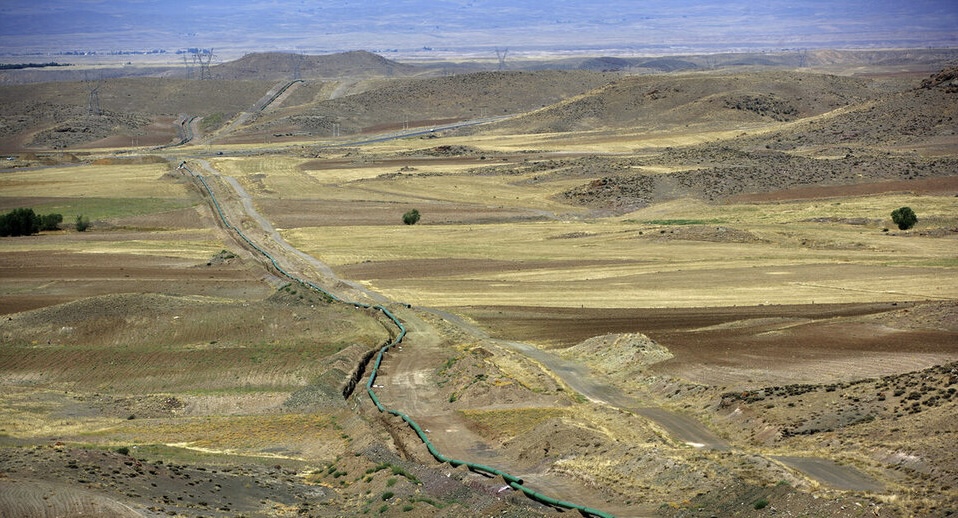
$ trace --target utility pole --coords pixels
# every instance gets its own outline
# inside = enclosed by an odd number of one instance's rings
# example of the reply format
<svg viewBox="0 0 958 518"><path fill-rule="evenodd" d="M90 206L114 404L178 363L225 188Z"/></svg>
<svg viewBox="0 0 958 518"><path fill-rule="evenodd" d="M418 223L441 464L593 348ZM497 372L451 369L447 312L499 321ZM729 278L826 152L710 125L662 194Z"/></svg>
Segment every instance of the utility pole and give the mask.
<svg viewBox="0 0 958 518"><path fill-rule="evenodd" d="M193 66L196 61L195 56L192 62L188 59L186 52L181 56L183 56L184 65L186 69L186 77L188 80L193 78Z"/></svg>
<svg viewBox="0 0 958 518"><path fill-rule="evenodd" d="M305 60L305 55L301 53L295 55L293 59L293 80L301 80L301 71L303 63Z"/></svg>

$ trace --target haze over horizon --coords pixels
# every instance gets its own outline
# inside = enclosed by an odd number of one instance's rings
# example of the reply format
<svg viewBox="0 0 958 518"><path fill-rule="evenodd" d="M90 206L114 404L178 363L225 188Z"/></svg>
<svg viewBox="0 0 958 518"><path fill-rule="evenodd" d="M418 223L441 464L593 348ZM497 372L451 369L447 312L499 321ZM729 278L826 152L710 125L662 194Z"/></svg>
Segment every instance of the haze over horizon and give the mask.
<svg viewBox="0 0 958 518"><path fill-rule="evenodd" d="M645 2L559 0L517 3L501 0L403 0L380 2L367 0L327 1L285 0L238 2L218 0L150 2L139 0L7 0L0 8L0 55L54 55L65 52L174 52L189 48L215 48L221 58L262 51L289 51L315 54L359 50L403 56L490 53L496 48L509 48L513 55L544 52L596 52L661 54L827 48L856 49L946 47L958 47L958 4L952 0L918 0L908 3L890 0L858 1L809 0L794 2L775 0L758 3L749 1L657 0Z"/></svg>

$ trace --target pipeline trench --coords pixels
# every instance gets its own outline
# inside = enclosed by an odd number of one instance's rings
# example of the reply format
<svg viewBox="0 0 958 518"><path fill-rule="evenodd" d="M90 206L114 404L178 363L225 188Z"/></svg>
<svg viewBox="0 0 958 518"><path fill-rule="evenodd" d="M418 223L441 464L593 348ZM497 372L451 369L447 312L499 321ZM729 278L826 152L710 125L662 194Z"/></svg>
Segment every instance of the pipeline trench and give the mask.
<svg viewBox="0 0 958 518"><path fill-rule="evenodd" d="M189 168L184 160L178 167L190 178L197 182L203 193L209 197L209 201L222 225L237 236L243 244L266 260L268 266L280 276L307 289L317 292L332 302L352 305L357 308L369 309L381 312L394 329L391 333L393 337L376 351L372 352L365 357L363 363L373 362L365 387L366 393L379 412L393 415L403 420L416 434L430 453L438 462L448 464L454 467L464 466L474 472L488 476L501 477L509 487L540 503L561 509L575 510L584 515L605 518L613 516L599 510L548 496L526 486L521 478L494 467L448 457L441 452L429 439L422 427L408 415L397 409L389 409L384 406L373 389L379 371L390 349L401 344L407 332L405 325L396 315L383 305L373 305L360 302L344 300L334 294L310 281L299 277L284 268L274 256L247 236L241 229L231 223L205 177ZM347 381L343 390L343 396L348 399L362 378L368 365L360 364Z"/></svg>

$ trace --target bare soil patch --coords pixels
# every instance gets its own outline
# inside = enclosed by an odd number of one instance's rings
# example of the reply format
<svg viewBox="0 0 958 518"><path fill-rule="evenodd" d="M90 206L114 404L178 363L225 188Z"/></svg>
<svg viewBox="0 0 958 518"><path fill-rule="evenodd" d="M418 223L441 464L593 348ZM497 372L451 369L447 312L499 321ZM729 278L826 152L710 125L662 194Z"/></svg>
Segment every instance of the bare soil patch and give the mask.
<svg viewBox="0 0 958 518"><path fill-rule="evenodd" d="M261 283L262 275L240 260L214 265L192 260L140 254L44 252L12 252L0 253L0 270L3 280L0 284L6 293L0 306L3 315L48 306L51 302L61 303L99 295L118 293L165 293L183 295L227 296L250 300L265 296L269 287Z"/></svg>
<svg viewBox="0 0 958 518"><path fill-rule="evenodd" d="M837 198L849 196L863 196L887 193L906 192L924 195L958 195L958 176L950 176L941 178L932 178L920 180L886 181L840 186L820 186L796 188L773 192L735 195L729 198L729 202L759 203L807 199L822 199Z"/></svg>
<svg viewBox="0 0 958 518"><path fill-rule="evenodd" d="M708 385L744 386L791 381L817 383L829 380L849 380L912 371L955 358L954 305L949 303L920 305L885 304L822 304L818 305L664 309L646 308L632 310L560 308L464 308L463 312L499 336L536 343L551 348L566 348L596 336L612 333L643 333L667 349L675 357L656 364L652 369L657 372ZM891 327L882 322L903 313L940 315L923 322L920 327Z"/></svg>

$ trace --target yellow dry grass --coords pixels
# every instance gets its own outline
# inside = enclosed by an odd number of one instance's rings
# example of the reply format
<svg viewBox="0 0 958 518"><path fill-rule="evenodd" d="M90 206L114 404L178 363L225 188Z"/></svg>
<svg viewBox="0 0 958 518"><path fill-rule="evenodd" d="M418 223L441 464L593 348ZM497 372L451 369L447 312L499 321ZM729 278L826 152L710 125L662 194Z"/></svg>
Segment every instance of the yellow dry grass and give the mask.
<svg viewBox="0 0 958 518"><path fill-rule="evenodd" d="M778 303L845 302L910 298L951 298L958 296L953 239L888 236L877 230L870 230L875 236L864 236L856 229L821 232L768 228L756 229L756 234L776 239L771 243L732 243L659 239L660 226L611 222L595 223L549 223L401 227L346 227L290 230L286 235L288 241L331 264L343 265L372 261L411 262L422 259L462 259L536 262L535 268L498 271L494 270L418 278L370 279L371 285L391 296L417 304L451 306L478 304L613 307L695 306ZM800 247L803 237L821 242L818 248ZM584 259L611 262L607 265L575 264ZM579 232L586 237L556 239Z"/></svg>
<svg viewBox="0 0 958 518"><path fill-rule="evenodd" d="M552 221L402 226L356 226L288 228L283 235L289 242L334 267L370 262L412 263L419 260L512 261L516 268L482 268L432 275L371 276L359 281L398 300L431 306L498 305L621 307L698 306L883 301L958 297L954 238L922 236L919 229L900 236L890 221L890 211L905 204L915 209L926 228L953 228L958 225L956 198L905 193L773 203L714 204L684 199L659 204L619 217L587 218L584 208L559 202L556 194L587 181L580 178L545 182L525 182L531 175L469 175L475 164L425 165L408 174L381 177L398 169L357 159L355 167L326 170L303 170L301 157L218 158L213 164L226 174L236 175L255 196L415 203L428 222L430 202L480 204L487 208L532 210L551 217ZM688 134L658 136L593 133L576 136L577 148L562 140L564 151L616 152L623 145L653 148L727 136L689 130ZM493 151L541 149L552 135L442 137L442 145L462 145ZM436 146L434 139L400 139L363 148L372 157ZM725 228L752 236L741 242L721 238ZM865 220L865 224L850 224L844 220ZM419 175L415 172L443 173L438 175Z"/></svg>
<svg viewBox="0 0 958 518"><path fill-rule="evenodd" d="M11 172L0 175L0 191L4 197L50 196L83 198L88 197L139 198L181 198L186 196L186 189L184 185L159 179L169 170L168 164L145 164L95 165L90 164L74 166L46 168L26 171Z"/></svg>
<svg viewBox="0 0 958 518"><path fill-rule="evenodd" d="M499 439L503 439L518 436L531 430L540 423L549 419L569 417L573 414L569 408L537 408L517 408L502 410L468 409L460 411L461 415L476 426L484 433Z"/></svg>
<svg viewBox="0 0 958 518"><path fill-rule="evenodd" d="M154 239L124 239L119 236L116 240L81 239L77 240L53 239L42 241L5 241L1 250L8 252L48 251L52 252L86 254L109 254L150 255L189 260L207 260L224 248L224 244L213 229L191 229L172 231L155 231L149 233Z"/></svg>

